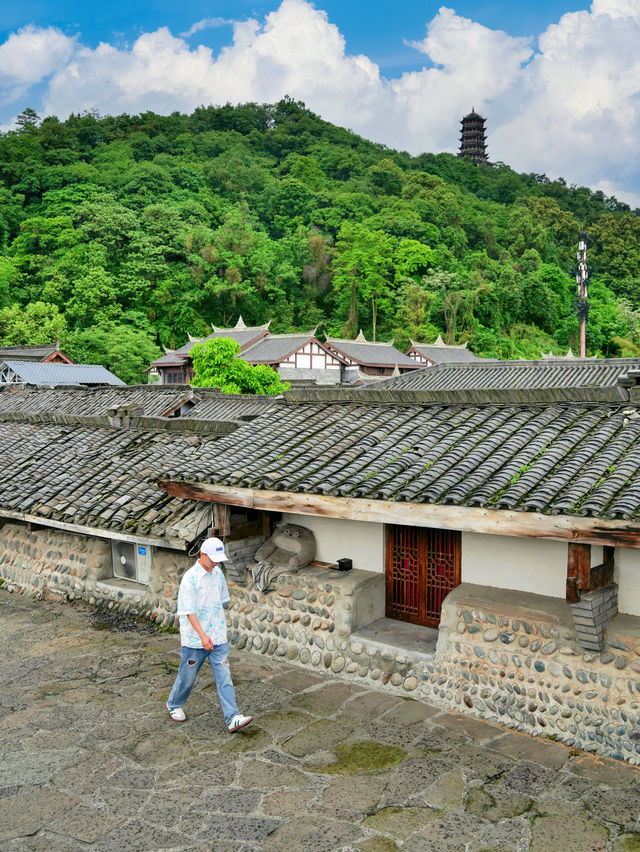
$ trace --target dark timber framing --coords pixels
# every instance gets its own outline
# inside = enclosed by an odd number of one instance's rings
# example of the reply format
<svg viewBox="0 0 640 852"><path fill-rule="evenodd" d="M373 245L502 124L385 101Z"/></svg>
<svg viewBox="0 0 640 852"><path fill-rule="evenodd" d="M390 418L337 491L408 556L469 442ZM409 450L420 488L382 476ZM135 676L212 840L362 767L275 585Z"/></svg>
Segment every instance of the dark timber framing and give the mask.
<svg viewBox="0 0 640 852"><path fill-rule="evenodd" d="M270 511L287 512L382 523L390 523L537 539L576 542L587 544L640 548L640 522L562 515L545 515L537 513L446 505L435 505L319 495L213 485L205 483L158 479L158 486L174 497L248 507Z"/></svg>

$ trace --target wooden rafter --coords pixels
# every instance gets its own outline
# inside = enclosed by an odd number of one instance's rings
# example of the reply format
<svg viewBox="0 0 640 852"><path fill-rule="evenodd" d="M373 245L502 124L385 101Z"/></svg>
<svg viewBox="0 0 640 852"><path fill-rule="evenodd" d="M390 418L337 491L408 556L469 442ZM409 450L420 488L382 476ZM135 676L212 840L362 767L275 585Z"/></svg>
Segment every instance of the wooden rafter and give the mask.
<svg viewBox="0 0 640 852"><path fill-rule="evenodd" d="M161 479L157 485L171 495L185 499L222 503L271 511L287 512L382 523L390 523L537 539L567 541L589 544L640 548L640 524L633 521L555 515L460 506L405 503L359 498L338 497L254 489Z"/></svg>

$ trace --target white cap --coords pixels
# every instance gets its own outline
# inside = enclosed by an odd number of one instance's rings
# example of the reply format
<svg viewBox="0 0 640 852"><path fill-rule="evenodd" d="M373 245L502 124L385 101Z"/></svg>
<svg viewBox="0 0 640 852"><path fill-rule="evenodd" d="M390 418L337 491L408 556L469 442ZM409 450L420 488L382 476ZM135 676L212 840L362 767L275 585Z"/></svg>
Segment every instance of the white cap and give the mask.
<svg viewBox="0 0 640 852"><path fill-rule="evenodd" d="M218 538L212 537L205 540L200 547L200 552L206 554L214 563L218 563L229 560L225 552L223 542Z"/></svg>

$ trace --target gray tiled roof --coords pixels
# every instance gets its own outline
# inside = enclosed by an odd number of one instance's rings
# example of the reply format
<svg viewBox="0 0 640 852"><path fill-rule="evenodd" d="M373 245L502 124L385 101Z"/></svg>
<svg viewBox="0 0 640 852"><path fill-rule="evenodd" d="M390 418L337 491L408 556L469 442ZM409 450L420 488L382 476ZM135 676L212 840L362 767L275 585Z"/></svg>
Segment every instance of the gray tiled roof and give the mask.
<svg viewBox="0 0 640 852"><path fill-rule="evenodd" d="M248 327L236 329L218 329L202 340L209 340L219 338L230 338L236 340L240 345L243 350L247 346L256 341L268 333L266 326L259 326L257 327ZM187 355L198 340L191 340L174 351L177 355Z"/></svg>
<svg viewBox="0 0 640 852"><path fill-rule="evenodd" d="M476 406L436 405L424 406L305 404L281 407L233 433L180 463L179 479L261 489L422 503L448 504L560 514L640 519L640 413L637 408L614 405L559 404L543 406Z"/></svg>
<svg viewBox="0 0 640 852"><path fill-rule="evenodd" d="M119 530L132 535L161 537L186 542L196 538L200 524L206 521L201 503L169 497L156 486L157 473L167 470L178 473L181 465L200 452L203 437L192 434L179 434L174 431L155 431L12 420L0 423L0 509L103 530ZM207 436L208 452L212 454L216 436Z"/></svg>
<svg viewBox="0 0 640 852"><path fill-rule="evenodd" d="M59 351L58 345L54 344L36 344L34 345L20 345L0 346L0 360L9 359L40 362Z"/></svg>
<svg viewBox="0 0 640 852"><path fill-rule="evenodd" d="M155 367L184 366L187 362L187 358L177 355L173 352L168 352L159 358L151 362L150 366Z"/></svg>
<svg viewBox="0 0 640 852"><path fill-rule="evenodd" d="M183 419L202 420L213 420L224 421L261 416L286 404L281 397L266 395L245 395L221 394L202 399L184 415ZM199 392L196 387L195 392Z"/></svg>
<svg viewBox="0 0 640 852"><path fill-rule="evenodd" d="M73 364L43 363L5 359L2 363L6 364L19 378L22 382L32 385L88 385L92 384L113 385L124 385L124 382L104 367L99 365L83 364Z"/></svg>
<svg viewBox="0 0 640 852"><path fill-rule="evenodd" d="M379 343L363 342L356 340L347 340L327 337L327 344L332 348L365 366L382 367L389 367L400 366L417 368L419 364L388 343Z"/></svg>
<svg viewBox="0 0 640 852"><path fill-rule="evenodd" d="M559 514L640 520L640 411L633 406L569 404L541 406L375 405L277 405L230 435L217 436L212 430L195 432L191 421L163 421L168 428L112 428L93 420L67 417L7 414L0 421L0 511L140 536L151 536L185 542L193 540L206 522L206 505L170 497L156 486L158 478L314 494L433 504L447 504Z"/></svg>
<svg viewBox="0 0 640 852"><path fill-rule="evenodd" d="M415 350L436 364L478 361L478 357L463 346L453 346L429 344L413 343L411 349Z"/></svg>
<svg viewBox="0 0 640 852"><path fill-rule="evenodd" d="M315 338L313 333L273 335L266 336L245 350L240 357L251 363L278 363L293 352L306 345Z"/></svg>
<svg viewBox="0 0 640 852"><path fill-rule="evenodd" d="M156 417L163 416L193 396L192 390L187 387L180 388L169 385L143 385L139 386L79 388L53 388L33 387L18 391L12 391L8 385L0 393L0 414L12 412L22 412L26 414L54 413L81 416L105 416L110 409L135 405L140 407L140 412L143 416Z"/></svg>
<svg viewBox="0 0 640 852"><path fill-rule="evenodd" d="M487 361L481 360L467 364L448 364L438 365L386 380L380 387L400 389L432 391L457 391L506 389L510 390L562 388L613 387L631 370L640 369L640 358L614 358L610 359L567 359L531 361Z"/></svg>
<svg viewBox="0 0 640 852"><path fill-rule="evenodd" d="M32 415L49 414L59 416L70 415L76 417L103 417L113 409L137 407L136 417L160 417L171 416L181 405L187 405L187 410L181 417L193 420L225 422L257 417L279 405L285 405L283 398L269 395L246 395L224 394L213 388L193 388L189 386L163 385L154 384L117 387L95 387L91 388L65 387L54 388L30 387L23 390L14 390L8 385L0 389L0 415L17 414Z"/></svg>

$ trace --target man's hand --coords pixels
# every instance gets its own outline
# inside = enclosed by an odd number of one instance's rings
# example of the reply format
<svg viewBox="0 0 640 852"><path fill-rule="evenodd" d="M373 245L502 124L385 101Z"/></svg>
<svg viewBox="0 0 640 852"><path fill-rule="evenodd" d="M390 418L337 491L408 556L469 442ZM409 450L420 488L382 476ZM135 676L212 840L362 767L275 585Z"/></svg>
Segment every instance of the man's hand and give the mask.
<svg viewBox="0 0 640 852"><path fill-rule="evenodd" d="M187 614L187 618L199 637L202 643L203 649L209 651L213 650L214 645L211 639L207 636L202 628L196 614Z"/></svg>

